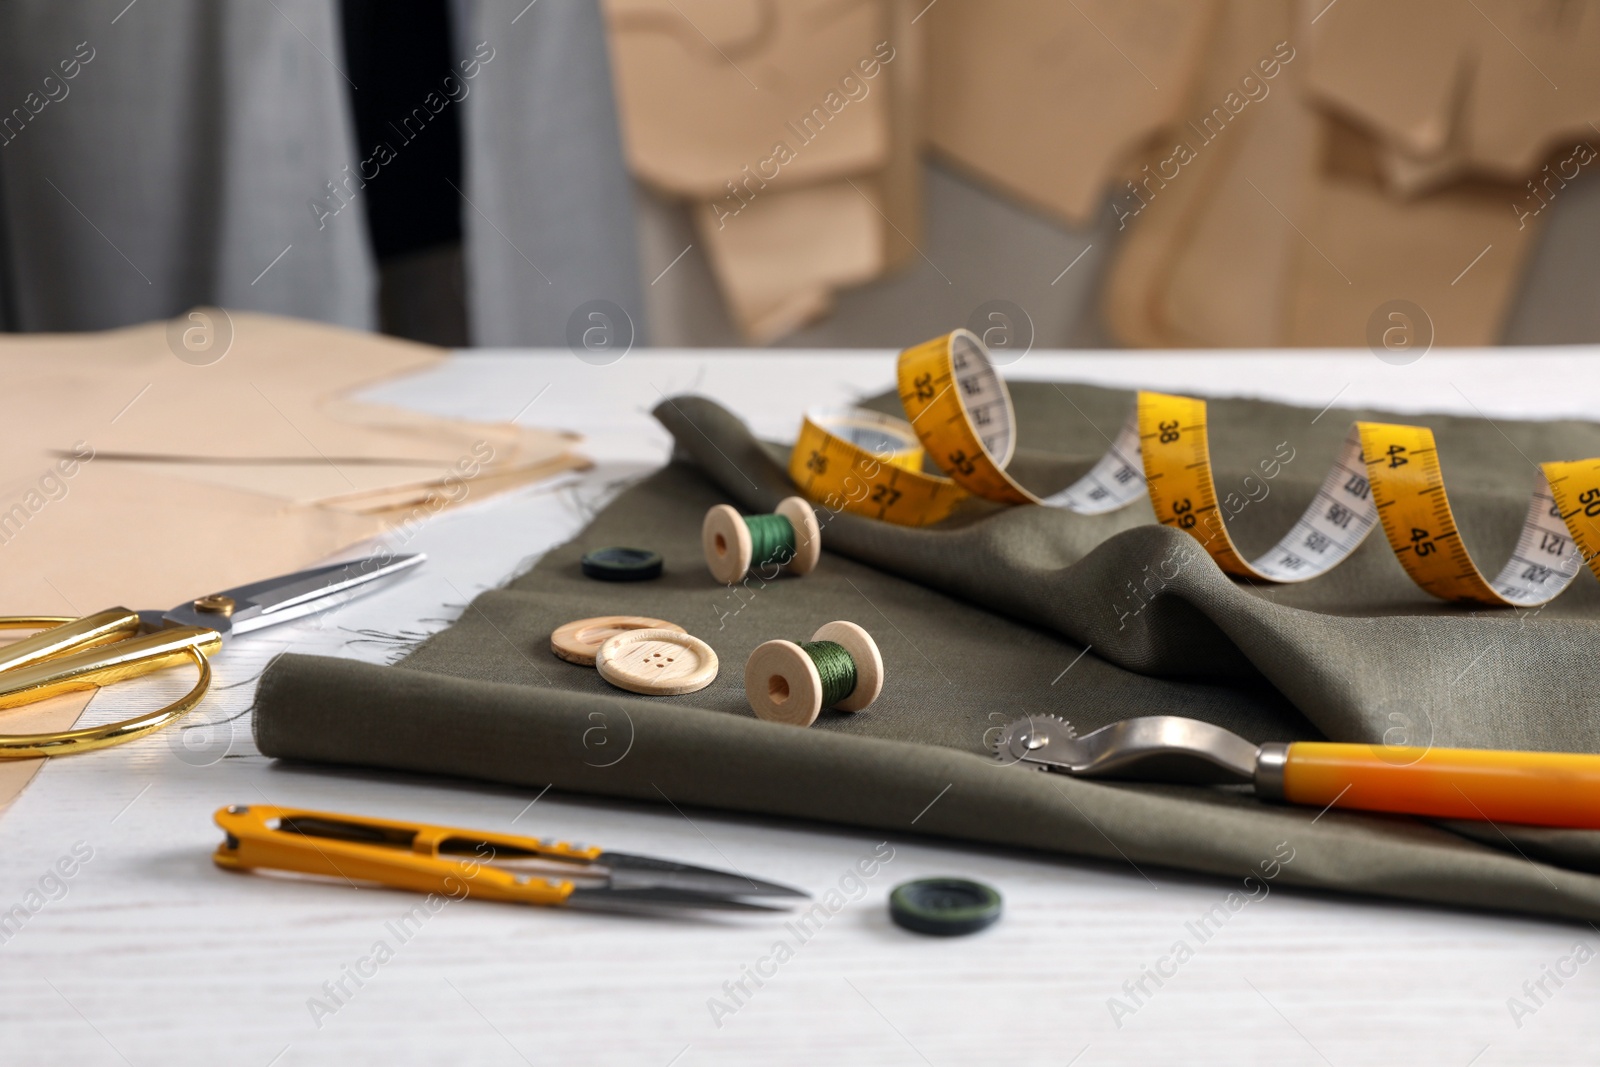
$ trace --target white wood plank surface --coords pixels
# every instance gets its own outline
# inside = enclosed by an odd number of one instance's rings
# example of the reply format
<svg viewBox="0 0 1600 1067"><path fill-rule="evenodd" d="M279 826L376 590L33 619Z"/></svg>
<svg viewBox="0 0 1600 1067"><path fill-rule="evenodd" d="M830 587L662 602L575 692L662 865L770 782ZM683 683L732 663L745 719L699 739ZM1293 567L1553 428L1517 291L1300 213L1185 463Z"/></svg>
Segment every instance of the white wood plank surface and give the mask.
<svg viewBox="0 0 1600 1067"><path fill-rule="evenodd" d="M1189 926L1241 886L1165 872L942 844L906 831L887 836L894 858L804 943L774 919L627 919L475 902L451 903L400 939L395 927L419 897L226 873L212 866L213 810L227 803L272 802L578 839L830 890L884 839L866 832L393 775L277 767L253 750L247 715L252 680L271 655L288 648L381 660L393 650L378 634L418 634L444 625L474 593L500 582L576 531L610 485L658 465L670 442L647 412L663 396L694 389L729 403L767 437L791 436L802 408L877 392L892 383L891 353L636 353L609 367L592 367L565 353L468 353L427 375L374 389L370 398L450 414L559 425L585 433L596 471L436 517L405 546L430 552L431 563L404 583L320 617L234 642L218 662L218 693L196 715L212 724L49 765L0 821L0 919L17 904L26 916L0 928L0 1064L644 1064L956 1064L961 1063L1592 1064L1600 1047L1600 963L1562 964L1578 944L1600 950L1597 929L1277 890L1251 901L1202 942ZM1317 407L1333 402L1518 417L1594 417L1600 392L1592 351L1436 352L1405 368L1363 354L1029 354L1009 375L1280 398ZM912 936L889 924L884 901L893 884L932 873L979 877L1005 894L1006 917L987 933L949 941ZM102 692L88 716L109 721L186 683L177 677ZM1182 939L1194 950L1160 986L1142 975ZM746 975L783 939L795 950L758 988ZM380 941L393 955L368 977L349 977ZM1547 967L1577 972L1533 991ZM1137 1010L1114 1018L1111 997ZM1510 997L1534 1010L1513 1018Z"/></svg>

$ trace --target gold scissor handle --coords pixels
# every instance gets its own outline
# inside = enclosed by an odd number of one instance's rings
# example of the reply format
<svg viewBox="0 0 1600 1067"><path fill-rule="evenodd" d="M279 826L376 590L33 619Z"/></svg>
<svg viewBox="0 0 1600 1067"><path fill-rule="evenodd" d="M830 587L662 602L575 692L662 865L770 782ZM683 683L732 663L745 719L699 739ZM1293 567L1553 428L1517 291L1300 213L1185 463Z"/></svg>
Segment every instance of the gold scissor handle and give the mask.
<svg viewBox="0 0 1600 1067"><path fill-rule="evenodd" d="M176 720L197 704L210 684L210 666L206 657L221 647L221 634L207 628L177 627L142 636L126 636L137 631L138 616L119 608L61 623L0 651L0 709L12 708L69 692L111 684L185 662L194 662L200 673L196 686L181 699L157 711L103 726L40 734L0 735L0 759L32 757L93 750L142 736ZM0 619L0 628L19 628L52 620L14 617Z"/></svg>
<svg viewBox="0 0 1600 1067"><path fill-rule="evenodd" d="M82 651L58 654L48 659L36 659L24 666L0 670L0 710L38 701L67 692L97 687L125 680L188 661L190 648L209 655L221 647L221 637L216 631L205 628L176 627L154 633L89 647Z"/></svg>
<svg viewBox="0 0 1600 1067"><path fill-rule="evenodd" d="M200 701L209 687L211 676L209 661L199 647L189 647L186 655L198 666L199 674L196 684L189 693L173 703L149 713L106 725L57 732L13 735L0 734L0 760L82 753L132 740L153 732L180 719Z"/></svg>
<svg viewBox="0 0 1600 1067"><path fill-rule="evenodd" d="M38 633L0 648L0 673L58 656L131 638L138 633L141 623L138 614L124 607L115 607L80 618L48 616L0 618L0 629L28 629L43 628Z"/></svg>

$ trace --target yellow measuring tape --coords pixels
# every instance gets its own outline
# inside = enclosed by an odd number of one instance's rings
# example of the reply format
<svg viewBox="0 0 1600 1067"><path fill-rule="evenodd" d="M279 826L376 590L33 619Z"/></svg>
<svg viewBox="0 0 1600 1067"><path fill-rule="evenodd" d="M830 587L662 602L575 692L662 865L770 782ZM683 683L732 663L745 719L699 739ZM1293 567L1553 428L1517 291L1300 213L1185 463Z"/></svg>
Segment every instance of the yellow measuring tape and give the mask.
<svg viewBox="0 0 1600 1067"><path fill-rule="evenodd" d="M1204 400L1155 393L1139 392L1134 411L1091 472L1061 492L1042 498L1017 483L1006 470L1016 446L1015 414L1008 391L978 338L962 329L900 353L898 392L909 421L855 408L808 413L790 457L790 475L808 499L826 506L912 527L939 522L972 496L998 504L1053 506L1081 514L1109 513L1148 495L1160 523L1189 531L1226 572L1251 580L1286 583L1304 581L1327 572L1354 552L1373 528L1380 525L1405 570L1420 587L1443 599L1497 606L1535 607L1558 595L1587 563L1600 577L1600 459L1544 463L1536 473L1529 509L1512 557L1493 579L1484 577L1463 546L1451 511L1432 433L1424 427L1364 422L1353 425L1309 508L1272 549L1255 560L1246 560L1228 534L1212 471ZM1264 477L1274 477L1290 451L1261 461ZM947 477L926 472L926 455Z"/></svg>

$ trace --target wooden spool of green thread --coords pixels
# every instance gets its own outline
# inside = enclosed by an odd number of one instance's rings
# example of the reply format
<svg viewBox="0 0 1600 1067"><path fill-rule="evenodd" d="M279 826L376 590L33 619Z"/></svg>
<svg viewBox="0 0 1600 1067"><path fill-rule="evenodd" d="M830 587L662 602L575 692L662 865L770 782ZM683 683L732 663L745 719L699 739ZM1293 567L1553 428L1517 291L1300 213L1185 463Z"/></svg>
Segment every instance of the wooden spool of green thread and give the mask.
<svg viewBox="0 0 1600 1067"><path fill-rule="evenodd" d="M720 583L731 584L741 581L748 575L768 580L782 574L803 576L811 572L820 560L821 532L812 506L799 496L783 499L772 514L745 516L729 505L716 505L707 512L702 527L703 550L709 571Z"/></svg>
<svg viewBox="0 0 1600 1067"><path fill-rule="evenodd" d="M857 624L837 620L821 627L804 644L779 639L760 644L747 661L745 675L746 698L758 719L808 727L826 707L854 713L867 707L880 695L885 674L881 656L871 636Z"/></svg>

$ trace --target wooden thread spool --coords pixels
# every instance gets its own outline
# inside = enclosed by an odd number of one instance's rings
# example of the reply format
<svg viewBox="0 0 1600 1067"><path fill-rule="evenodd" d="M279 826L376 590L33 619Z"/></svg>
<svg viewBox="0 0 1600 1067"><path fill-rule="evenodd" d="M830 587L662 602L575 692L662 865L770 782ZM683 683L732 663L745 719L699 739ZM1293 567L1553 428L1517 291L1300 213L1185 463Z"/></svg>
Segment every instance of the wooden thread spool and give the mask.
<svg viewBox="0 0 1600 1067"><path fill-rule="evenodd" d="M854 685L841 696L826 691L838 688L838 675L831 670L837 658L831 649L814 650L787 640L771 640L759 646L748 659L745 671L746 698L758 719L809 727L827 705L850 713L866 708L880 695L885 671L879 651L871 636L859 625L844 621L828 622L814 633L809 644L821 642L841 647L853 665ZM827 679L819 669L819 661L831 671Z"/></svg>
<svg viewBox="0 0 1600 1067"><path fill-rule="evenodd" d="M821 530L810 504L800 497L789 497L780 502L772 515L745 517L730 505L716 505L707 512L702 526L702 543L708 569L718 581L728 585L740 581L754 568L776 563L781 572L798 576L809 574L821 559Z"/></svg>

